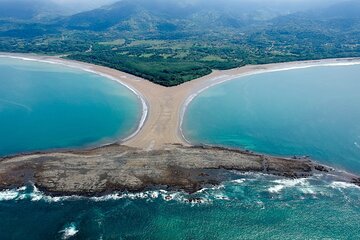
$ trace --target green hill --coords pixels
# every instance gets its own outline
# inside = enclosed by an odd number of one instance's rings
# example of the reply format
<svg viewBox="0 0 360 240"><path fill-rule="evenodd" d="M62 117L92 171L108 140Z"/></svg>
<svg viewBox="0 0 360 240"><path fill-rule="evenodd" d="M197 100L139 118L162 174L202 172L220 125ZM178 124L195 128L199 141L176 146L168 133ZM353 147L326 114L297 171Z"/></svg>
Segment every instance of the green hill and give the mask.
<svg viewBox="0 0 360 240"><path fill-rule="evenodd" d="M45 20L18 18L13 19L5 18L0 14L0 51L33 52L48 54L68 54L68 58L104 65L137 75L164 86L173 86L210 73L212 69L227 69L249 64L253 64L337 57L353 57L360 56L360 20L357 13L360 8L358 1L338 1L333 5L313 6L301 9L290 4L267 4L256 1L237 1L199 0L195 1L153 0L125 0L93 10L63 17L55 17Z"/></svg>

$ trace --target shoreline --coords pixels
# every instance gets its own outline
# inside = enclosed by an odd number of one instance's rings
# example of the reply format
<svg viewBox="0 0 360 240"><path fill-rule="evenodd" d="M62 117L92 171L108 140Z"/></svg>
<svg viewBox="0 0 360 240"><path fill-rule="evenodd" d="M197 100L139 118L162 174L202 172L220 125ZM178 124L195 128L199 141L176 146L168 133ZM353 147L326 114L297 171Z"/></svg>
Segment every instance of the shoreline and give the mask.
<svg viewBox="0 0 360 240"><path fill-rule="evenodd" d="M128 136L122 138L116 137L117 138L116 142L124 142L129 140L135 136L142 128L147 118L148 114L149 105L146 100L141 93L134 88L125 83L119 79L103 73L98 71L94 71L84 64L79 62L75 62L76 66L72 61L60 58L52 57L47 61L47 56L33 55L29 54L28 58L26 54L7 55L7 53L0 53L0 58L9 58L21 60L26 61L31 61L50 64L59 65L82 71L100 76L105 78L111 81L114 81L131 91L139 100L141 104L142 112L139 123L136 128L135 131ZM108 145L115 143L112 141L108 142L106 141L102 144L90 144L87 146L100 147ZM53 149L48 151L54 151ZM72 147L68 149L73 149Z"/></svg>
<svg viewBox="0 0 360 240"><path fill-rule="evenodd" d="M191 193L199 190L208 185L218 185L228 180L232 171L244 173L260 173L288 178L299 178L312 176L319 173L346 183L354 184L360 187L360 177L342 170L335 170L330 167L308 159L301 158L293 159L220 146L205 145L195 146L184 136L182 129L183 120L188 104L204 91L219 84L247 76L269 72L324 66L349 65L360 64L360 58L331 59L269 64L263 65L251 65L223 71L214 71L209 75L182 84L178 86L167 88L138 77L109 68L55 57L26 55L7 55L0 52L0 57L7 57L53 64L58 64L96 74L119 83L134 93L141 101L143 105L142 118L136 131L129 136L114 143L109 143L77 148L73 150L53 150L21 154L0 158L0 190L11 189L32 183L42 191L57 196L71 195L92 196L101 196L118 191L140 192L149 189L166 189Z"/></svg>
<svg viewBox="0 0 360 240"><path fill-rule="evenodd" d="M191 141L184 136L183 128L183 119L189 104L200 94L204 91L219 84L229 81L256 74L314 67L339 66L360 64L360 58L342 58L313 60L266 64L262 65L247 65L242 67L226 70L215 70L210 74L174 87L164 87L153 83L145 79L110 68L83 62L59 58L58 56L49 56L29 54L0 53L0 56L26 60L43 62L53 64L58 64L96 74L123 85L135 94L140 99L142 106L142 116L136 131L124 138L117 141L127 146L146 150L162 149L170 144L182 144L188 146L192 145ZM101 144L102 147L112 143Z"/></svg>
<svg viewBox="0 0 360 240"><path fill-rule="evenodd" d="M235 149L218 147L172 145L162 150L146 150L133 148L117 144L107 146L94 149L46 153L38 153L5 158L0 158L0 192L9 191L31 185L35 187L48 196L70 196L99 197L111 194L127 192L132 193L140 193L145 191L162 190L176 192L195 193L205 188L218 186L225 182L239 179L239 174L261 174L277 177L281 179L304 179L316 176L333 181L360 186L360 177L351 173L340 171L305 158L293 159L282 157L274 157Z"/></svg>
<svg viewBox="0 0 360 240"><path fill-rule="evenodd" d="M218 71L219 72L231 71L235 71L235 75L227 75L219 76L212 78L208 78L204 80L210 82L210 84L201 88L194 92L185 99L181 107L180 116L179 133L182 139L188 144L193 144L190 140L185 137L182 126L183 126L183 120L187 109L190 103L203 92L211 88L229 81L240 80L245 77L250 76L261 74L274 72L289 71L299 69L303 69L315 67L343 66L360 65L360 58L336 58L332 59L325 59L315 60L301 61L278 63L267 64L261 65L248 65L238 68L228 70ZM241 72L241 68L246 68L248 67L254 67L253 71ZM258 69L255 67L263 67L262 69ZM236 73L236 70L239 70L239 73ZM205 78L208 76L212 74L205 76Z"/></svg>

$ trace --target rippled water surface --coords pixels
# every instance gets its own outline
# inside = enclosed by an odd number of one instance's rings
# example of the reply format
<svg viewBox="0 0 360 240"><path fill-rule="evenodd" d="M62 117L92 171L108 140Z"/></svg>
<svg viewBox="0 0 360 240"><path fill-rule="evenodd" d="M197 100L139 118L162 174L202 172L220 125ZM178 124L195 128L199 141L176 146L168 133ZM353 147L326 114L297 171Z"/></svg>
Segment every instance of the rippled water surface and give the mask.
<svg viewBox="0 0 360 240"><path fill-rule="evenodd" d="M31 188L5 192L0 193L0 239L137 239L322 239L356 239L360 238L360 232L358 224L360 219L360 188L353 185L336 182L328 182L319 177L308 179L287 180L266 176L248 174L250 175L240 175L237 181L228 182L221 186L211 189L207 189L193 195L160 191L146 192L138 194L115 194L100 198L83 199L75 198L50 198Z"/></svg>
<svg viewBox="0 0 360 240"><path fill-rule="evenodd" d="M349 66L326 66L265 73L247 76L215 86L204 91L190 103L184 119L183 129L186 137L191 141L197 143L218 144L234 147L238 147L265 153L289 156L295 155L300 156L308 155L320 162L355 172L360 174L360 65L353 65Z"/></svg>
<svg viewBox="0 0 360 240"><path fill-rule="evenodd" d="M135 94L125 87L115 82L92 73L59 65L6 58L0 58L0 156L22 152L60 148L80 147L112 141L116 139L126 137L136 130L140 120L142 111L140 101Z"/></svg>
<svg viewBox="0 0 360 240"><path fill-rule="evenodd" d="M191 195L180 192L152 191L134 194L128 193L118 193L98 198L64 197L49 197L32 186L0 192L0 239L205 239L360 239L360 188L352 184L333 181L322 175L317 175L307 179L289 179L250 173L237 175L235 180L213 188L208 188ZM239 147L283 155L310 155L323 162L359 172L360 167L357 146L359 136L360 108L355 108L359 103L359 66L343 66L304 69L256 75L217 86L204 92L191 103L185 117L184 128L186 136L193 141ZM118 86L107 82L111 86L103 88L98 85L95 90L87 85L90 104L79 101L80 105L93 109L94 104L102 106L103 100L92 100L101 90L115 95L106 102L111 106L120 99L117 93L108 90ZM69 89L82 80L75 77L76 81L67 81ZM86 81L98 82L99 78L91 75ZM91 116L98 121L106 121L99 116ZM11 124L8 114L6 119L0 119ZM51 136L55 138L55 132L50 127ZM52 94L46 100L52 103ZM38 122L29 116L29 122ZM26 110L20 106L23 115ZM83 89L84 83L77 87ZM62 125L62 118L57 122ZM28 87L34 91L33 85ZM77 105L70 101L71 106ZM22 103L32 102L27 100Z"/></svg>

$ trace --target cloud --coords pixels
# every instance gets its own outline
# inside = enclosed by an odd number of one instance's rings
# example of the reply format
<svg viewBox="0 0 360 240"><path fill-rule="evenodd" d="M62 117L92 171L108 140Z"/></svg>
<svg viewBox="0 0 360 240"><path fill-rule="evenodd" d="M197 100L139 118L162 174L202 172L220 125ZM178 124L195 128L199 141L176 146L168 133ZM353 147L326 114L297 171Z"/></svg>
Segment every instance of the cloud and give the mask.
<svg viewBox="0 0 360 240"><path fill-rule="evenodd" d="M62 7L67 9L71 12L77 12L89 10L93 9L119 1L120 0L50 0L52 2Z"/></svg>
<svg viewBox="0 0 360 240"><path fill-rule="evenodd" d="M99 6L112 3L117 1L119 0L90 0L92 1L86 0L51 0L54 2L61 5L84 5L95 6Z"/></svg>

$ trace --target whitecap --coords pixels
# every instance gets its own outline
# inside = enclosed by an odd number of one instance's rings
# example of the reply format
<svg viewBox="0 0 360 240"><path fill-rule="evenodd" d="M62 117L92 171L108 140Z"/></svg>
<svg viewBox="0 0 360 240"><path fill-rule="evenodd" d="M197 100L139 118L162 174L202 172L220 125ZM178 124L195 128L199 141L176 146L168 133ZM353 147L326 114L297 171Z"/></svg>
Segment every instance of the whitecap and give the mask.
<svg viewBox="0 0 360 240"><path fill-rule="evenodd" d="M330 186L331 188L336 189L343 189L352 188L356 188L360 189L360 187L352 183L343 182L337 181L335 181L330 184Z"/></svg>
<svg viewBox="0 0 360 240"><path fill-rule="evenodd" d="M131 200L138 199L155 199L159 197L160 195L164 193L164 191L145 191L147 192L131 193L115 193L99 197L91 197L90 199L94 201L107 201L111 200L128 199L133 199Z"/></svg>
<svg viewBox="0 0 360 240"><path fill-rule="evenodd" d="M19 194L18 190L5 190L0 192L0 201L7 201L16 199L19 195Z"/></svg>
<svg viewBox="0 0 360 240"><path fill-rule="evenodd" d="M3 190L5 191L0 192L0 201L17 200L22 200L39 201L43 200L47 202L56 202L73 199L80 199L83 197L77 196L70 196L54 197L46 195L37 188L34 186L29 187L25 186L15 189Z"/></svg>
<svg viewBox="0 0 360 240"><path fill-rule="evenodd" d="M226 195L222 193L216 193L218 194L214 194L213 197L218 200L226 200L227 201L231 199Z"/></svg>
<svg viewBox="0 0 360 240"><path fill-rule="evenodd" d="M75 227L77 226L73 223L72 222L69 226L64 229L58 232L64 234L62 235L62 239L69 239L69 238L74 236L80 231Z"/></svg>
<svg viewBox="0 0 360 240"><path fill-rule="evenodd" d="M31 201L41 201L39 200L43 199L44 196L40 190L37 190L39 189L35 186L33 186L33 190L30 194L30 197Z"/></svg>
<svg viewBox="0 0 360 240"><path fill-rule="evenodd" d="M299 190L303 190L308 188L303 188L309 186L309 184L305 178L300 178L302 179L281 179L272 181L272 182L278 184L274 186L268 188L268 192L273 193L280 193L283 189L298 186L303 186L304 187Z"/></svg>
<svg viewBox="0 0 360 240"><path fill-rule="evenodd" d="M211 203L211 200L207 198L190 198L188 199L184 199L183 202L186 203L191 204L191 206L193 206L201 204L207 204Z"/></svg>
<svg viewBox="0 0 360 240"><path fill-rule="evenodd" d="M268 191L271 193L278 193L284 188L286 187L283 185L278 185L268 188Z"/></svg>
<svg viewBox="0 0 360 240"><path fill-rule="evenodd" d="M170 193L162 194L162 199L166 201L170 201L174 200L175 201L184 202L186 200L183 196L183 195L177 192L173 192L175 193Z"/></svg>
<svg viewBox="0 0 360 240"><path fill-rule="evenodd" d="M221 184L217 185L216 185L212 187L204 187L197 191L196 193L206 193L206 192L218 190L226 188L225 187L225 185Z"/></svg>
<svg viewBox="0 0 360 240"><path fill-rule="evenodd" d="M314 195L316 194L314 188L310 187L311 186L308 186L304 187L299 187L299 190L305 194L309 194Z"/></svg>
<svg viewBox="0 0 360 240"><path fill-rule="evenodd" d="M244 178L240 179L232 180L231 183L241 184L245 182L247 179Z"/></svg>

